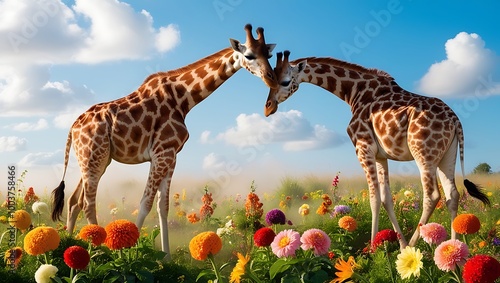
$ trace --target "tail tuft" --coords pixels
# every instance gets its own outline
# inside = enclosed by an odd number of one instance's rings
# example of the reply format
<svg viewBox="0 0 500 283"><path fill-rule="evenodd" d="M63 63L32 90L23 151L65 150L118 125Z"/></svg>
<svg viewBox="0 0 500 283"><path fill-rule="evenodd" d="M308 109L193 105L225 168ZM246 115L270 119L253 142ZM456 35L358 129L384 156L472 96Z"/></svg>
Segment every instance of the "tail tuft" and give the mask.
<svg viewBox="0 0 500 283"><path fill-rule="evenodd" d="M491 204L489 199L485 193L480 189L481 188L467 179L465 179L464 182L464 184L466 188L468 193L473 197L480 200L484 204L490 206Z"/></svg>
<svg viewBox="0 0 500 283"><path fill-rule="evenodd" d="M61 181L60 185L55 189L53 190L52 195L52 202L53 208L52 212L51 217L53 221L59 221L61 217L64 205L64 193L65 185L64 181Z"/></svg>

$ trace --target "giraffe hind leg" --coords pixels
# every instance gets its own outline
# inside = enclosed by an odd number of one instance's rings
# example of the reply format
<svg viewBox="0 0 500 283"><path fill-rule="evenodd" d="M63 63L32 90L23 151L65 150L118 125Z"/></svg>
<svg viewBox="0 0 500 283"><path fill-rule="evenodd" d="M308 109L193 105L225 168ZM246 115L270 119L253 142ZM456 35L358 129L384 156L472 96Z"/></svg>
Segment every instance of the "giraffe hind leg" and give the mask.
<svg viewBox="0 0 500 283"><path fill-rule="evenodd" d="M437 184L436 168L422 168L422 166L419 166L423 191L422 214L418 224L412 237L409 243L410 246L415 246L420 236L420 231L419 226L424 225L428 222L440 198L439 190Z"/></svg>
<svg viewBox="0 0 500 283"><path fill-rule="evenodd" d="M70 234L73 233L75 225L78 215L82 209L83 205L83 193L82 180L81 178L75 190L68 200L67 223L67 230Z"/></svg>

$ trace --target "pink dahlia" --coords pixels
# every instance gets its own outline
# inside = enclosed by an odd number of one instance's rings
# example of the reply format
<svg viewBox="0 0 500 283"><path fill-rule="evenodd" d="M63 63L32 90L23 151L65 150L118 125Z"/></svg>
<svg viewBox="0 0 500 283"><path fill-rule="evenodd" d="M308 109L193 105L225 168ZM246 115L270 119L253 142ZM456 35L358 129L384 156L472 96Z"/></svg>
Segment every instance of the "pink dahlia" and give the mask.
<svg viewBox="0 0 500 283"><path fill-rule="evenodd" d="M304 250L313 249L315 255L323 255L328 253L330 247L331 241L328 235L323 231L319 229L314 229L314 228L305 231L300 239L302 243L301 248Z"/></svg>
<svg viewBox="0 0 500 283"><path fill-rule="evenodd" d="M490 256L486 255L477 255L468 259L463 268L462 276L465 283L492 283L500 277L500 263L494 258Z"/></svg>
<svg viewBox="0 0 500 283"><path fill-rule="evenodd" d="M462 266L466 261L469 255L469 251L467 245L458 240L452 239L443 242L436 248L434 256L434 260L438 268L443 271L454 271L456 266L457 265Z"/></svg>
<svg viewBox="0 0 500 283"><path fill-rule="evenodd" d="M297 232L290 229L282 231L276 235L272 243L271 242L271 246L273 253L278 257L282 258L280 257L294 256L296 251L301 244L300 239L300 234Z"/></svg>
<svg viewBox="0 0 500 283"><path fill-rule="evenodd" d="M420 234L425 242L431 245L433 244L438 245L448 238L448 234L444 226L438 223L427 223L429 224L422 225L420 228Z"/></svg>

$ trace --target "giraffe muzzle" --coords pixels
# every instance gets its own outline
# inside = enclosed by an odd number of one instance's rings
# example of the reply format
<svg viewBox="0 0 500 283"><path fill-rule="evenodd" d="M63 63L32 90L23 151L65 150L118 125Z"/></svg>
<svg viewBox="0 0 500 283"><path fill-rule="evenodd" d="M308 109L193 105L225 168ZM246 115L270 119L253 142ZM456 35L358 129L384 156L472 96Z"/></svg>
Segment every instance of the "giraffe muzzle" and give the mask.
<svg viewBox="0 0 500 283"><path fill-rule="evenodd" d="M273 114L277 111L278 107L278 104L276 100L268 100L265 105L264 110L264 115L267 117Z"/></svg>

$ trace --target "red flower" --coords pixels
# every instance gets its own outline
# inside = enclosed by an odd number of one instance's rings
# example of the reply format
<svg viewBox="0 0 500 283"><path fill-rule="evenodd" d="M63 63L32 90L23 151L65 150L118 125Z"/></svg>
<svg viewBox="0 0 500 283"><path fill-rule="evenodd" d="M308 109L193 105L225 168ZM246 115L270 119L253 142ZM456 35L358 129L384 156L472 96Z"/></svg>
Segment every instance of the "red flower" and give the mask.
<svg viewBox="0 0 500 283"><path fill-rule="evenodd" d="M463 277L465 283L492 283L500 277L500 263L494 258L490 256L484 255L477 255L468 259L468 261L464 264L462 277Z"/></svg>
<svg viewBox="0 0 500 283"><path fill-rule="evenodd" d="M276 235L274 231L271 228L267 227L263 227L265 228L261 228L255 232L254 237L254 242L257 247L266 247L270 245L273 241Z"/></svg>
<svg viewBox="0 0 500 283"><path fill-rule="evenodd" d="M64 253L63 255L64 261L70 268L81 270L86 268L90 261L90 256L87 250L80 246L72 246L68 248L67 248Z"/></svg>
<svg viewBox="0 0 500 283"><path fill-rule="evenodd" d="M396 232L394 230L388 229L384 229L386 230L382 230L377 233L374 240L372 244L372 246L374 249L381 245L386 241L390 242L394 242L398 241L398 237Z"/></svg>

